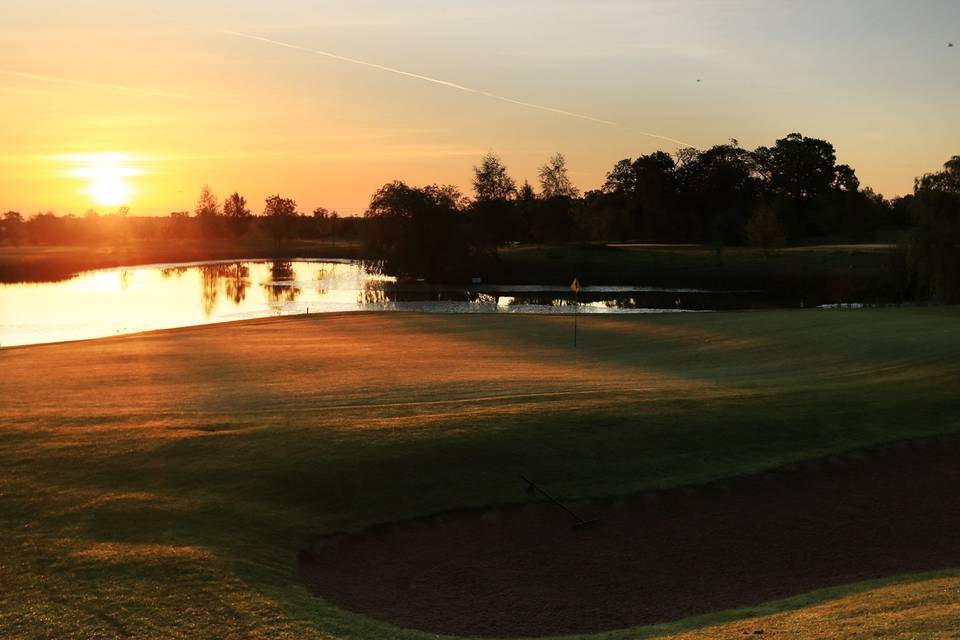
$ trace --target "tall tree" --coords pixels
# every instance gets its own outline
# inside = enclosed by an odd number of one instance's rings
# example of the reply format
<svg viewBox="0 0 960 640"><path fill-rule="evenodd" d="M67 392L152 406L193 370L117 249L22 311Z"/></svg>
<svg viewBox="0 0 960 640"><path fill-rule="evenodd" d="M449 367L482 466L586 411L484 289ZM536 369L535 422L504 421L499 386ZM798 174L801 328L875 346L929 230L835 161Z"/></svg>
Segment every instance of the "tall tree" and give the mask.
<svg viewBox="0 0 960 640"><path fill-rule="evenodd" d="M798 202L809 201L829 191L833 185L836 178L836 154L832 144L824 140L806 137L799 133L792 133L778 140L772 148L761 147L753 153L763 173L769 174L771 187L777 192L787 196Z"/></svg>
<svg viewBox="0 0 960 640"><path fill-rule="evenodd" d="M483 156L479 165L473 168L474 176L473 185L476 196L470 210L471 218L475 224L474 232L484 234L490 242L498 245L518 237L518 226L515 217L516 207L513 199L517 192L514 180L508 175L507 170L500 158L491 152Z"/></svg>
<svg viewBox="0 0 960 640"><path fill-rule="evenodd" d="M221 219L221 213L217 198L208 185L204 185L199 196L194 212L200 224L201 231L205 237L212 237L218 235Z"/></svg>
<svg viewBox="0 0 960 640"><path fill-rule="evenodd" d="M634 160L628 158L618 161L612 170L608 173L600 194L588 199L587 204L594 214L607 219L601 227L615 231L622 237L627 237L631 234L646 238L676 238L682 235L677 227L682 217L678 216L676 163L671 155L661 151L641 156Z"/></svg>
<svg viewBox="0 0 960 640"><path fill-rule="evenodd" d="M565 157L562 153L557 153L538 169L538 174L543 198L547 199L558 197L576 198L579 194L579 190L575 187L569 177Z"/></svg>
<svg viewBox="0 0 960 640"><path fill-rule="evenodd" d="M318 206L313 210L311 223L309 226L316 237L321 237L325 236L332 239L336 231L338 213L333 212L322 206Z"/></svg>
<svg viewBox="0 0 960 640"><path fill-rule="evenodd" d="M909 204L916 224L908 239L907 254L912 277L920 294L951 302L960 302L960 156L954 156L944 164L944 171L924 175L916 180L914 195Z"/></svg>
<svg viewBox="0 0 960 640"><path fill-rule="evenodd" d="M860 183L853 168L845 164L835 166L835 174L833 186L837 190L854 193L859 191Z"/></svg>
<svg viewBox="0 0 960 640"><path fill-rule="evenodd" d="M915 191L937 191L955 194L960 193L960 155L955 155L945 163L941 172L929 173L915 180Z"/></svg>
<svg viewBox="0 0 960 640"><path fill-rule="evenodd" d="M252 214L248 207L245 198L237 192L233 192L224 202L223 210L227 225L235 237L240 237L246 233L252 220Z"/></svg>
<svg viewBox="0 0 960 640"><path fill-rule="evenodd" d="M3 216L2 220L0 220L0 229L2 229L2 235L0 235L0 241L7 242L16 246L20 245L22 234L22 228L24 224L23 217L19 212L11 211L7 211Z"/></svg>
<svg viewBox="0 0 960 640"><path fill-rule="evenodd" d="M743 227L755 206L760 189L758 181L753 177L748 152L740 148L736 140L731 140L729 144L717 145L706 150L688 154L677 168L678 192L687 216L690 235L694 238L721 244L742 242Z"/></svg>
<svg viewBox="0 0 960 640"><path fill-rule="evenodd" d="M266 197L263 215L263 224L267 232L275 241L278 247L291 235L298 215L296 201L290 198L283 198L278 194Z"/></svg>
<svg viewBox="0 0 960 640"><path fill-rule="evenodd" d="M536 194L534 188L530 184L528 180L524 180L524 182L519 189L517 193L517 199L520 201L531 201L536 198Z"/></svg>
<svg viewBox="0 0 960 640"><path fill-rule="evenodd" d="M479 165L473 168L474 175L473 186L478 201L501 200L506 200L516 195L516 185L513 179L508 175L506 167L498 156L491 152L483 156Z"/></svg>
<svg viewBox="0 0 960 640"><path fill-rule="evenodd" d="M396 180L380 188L373 196L365 215L370 221L368 241L371 249L387 261L390 266L400 274L432 278L443 277L462 277L471 262L471 257L477 254L475 239L467 231L467 220L464 215L465 199L456 187L433 185L417 188Z"/></svg>
<svg viewBox="0 0 960 640"><path fill-rule="evenodd" d="M607 193L613 193L631 195L635 193L637 185L637 178L633 163L628 157L617 162L612 170L607 173L605 182L601 190Z"/></svg>
<svg viewBox="0 0 960 640"><path fill-rule="evenodd" d="M208 184L204 185L201 190L194 212L197 217L210 216L218 215L220 211L217 199Z"/></svg>

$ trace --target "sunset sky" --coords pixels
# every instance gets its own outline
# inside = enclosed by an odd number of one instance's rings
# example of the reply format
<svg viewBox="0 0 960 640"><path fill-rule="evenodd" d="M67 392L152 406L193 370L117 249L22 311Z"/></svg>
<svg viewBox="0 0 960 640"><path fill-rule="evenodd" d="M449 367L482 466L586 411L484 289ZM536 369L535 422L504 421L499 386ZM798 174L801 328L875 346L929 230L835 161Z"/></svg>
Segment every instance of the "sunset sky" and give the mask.
<svg viewBox="0 0 960 640"><path fill-rule="evenodd" d="M960 8L958 0L815 0L597 0L463 1L167 0L163 3L122 0L2 0L0 11L0 211L76 213L128 204L135 215L192 209L201 186L207 182L221 198L238 189L260 211L264 196L277 192L296 199L305 213L320 204L346 215L362 213L373 190L389 180L454 183L469 191L471 166L489 149L501 155L515 178L535 182L537 166L557 150L566 154L574 182L582 189L597 188L616 160L660 149L675 151L678 141L702 148L734 138L749 149L795 131L833 141L840 161L855 166L862 182L891 197L909 191L915 175L937 168L960 149Z"/></svg>

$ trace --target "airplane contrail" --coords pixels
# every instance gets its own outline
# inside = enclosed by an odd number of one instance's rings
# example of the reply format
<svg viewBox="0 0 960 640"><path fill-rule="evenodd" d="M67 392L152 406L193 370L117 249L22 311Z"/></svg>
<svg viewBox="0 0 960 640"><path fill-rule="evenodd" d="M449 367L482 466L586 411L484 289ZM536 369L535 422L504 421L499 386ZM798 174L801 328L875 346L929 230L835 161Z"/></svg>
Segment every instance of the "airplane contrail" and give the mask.
<svg viewBox="0 0 960 640"><path fill-rule="evenodd" d="M6 69L0 69L0 75L19 78L94 88L168 98L184 100L193 100L191 96L167 92L155 89L135 87L123 85L95 82L48 75L24 72Z"/></svg>
<svg viewBox="0 0 960 640"><path fill-rule="evenodd" d="M330 52L301 46L254 35L225 29L220 29L221 33L257 41L325 57L336 60L379 70L447 87L453 89L525 107L584 120L608 126L617 127L634 133L671 142L681 146L695 146L671 137L627 127L616 122L549 106L532 103L442 80L379 64L344 56Z"/></svg>

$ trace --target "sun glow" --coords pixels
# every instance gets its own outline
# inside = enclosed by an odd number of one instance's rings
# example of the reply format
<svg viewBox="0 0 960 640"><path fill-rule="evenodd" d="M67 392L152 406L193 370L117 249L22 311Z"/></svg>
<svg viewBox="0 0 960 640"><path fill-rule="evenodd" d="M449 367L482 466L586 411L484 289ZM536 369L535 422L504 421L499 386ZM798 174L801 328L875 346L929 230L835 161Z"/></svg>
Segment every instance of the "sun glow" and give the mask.
<svg viewBox="0 0 960 640"><path fill-rule="evenodd" d="M130 185L121 178L111 175L105 175L95 179L89 186L88 191L99 204L106 206L115 206L124 204L129 201L132 191Z"/></svg>
<svg viewBox="0 0 960 640"><path fill-rule="evenodd" d="M135 191L128 179L143 174L142 170L129 166L134 161L126 154L103 153L101 154L84 154L69 156L65 159L76 167L70 171L70 175L77 178L86 179L89 183L85 190L99 205L111 207L129 204Z"/></svg>

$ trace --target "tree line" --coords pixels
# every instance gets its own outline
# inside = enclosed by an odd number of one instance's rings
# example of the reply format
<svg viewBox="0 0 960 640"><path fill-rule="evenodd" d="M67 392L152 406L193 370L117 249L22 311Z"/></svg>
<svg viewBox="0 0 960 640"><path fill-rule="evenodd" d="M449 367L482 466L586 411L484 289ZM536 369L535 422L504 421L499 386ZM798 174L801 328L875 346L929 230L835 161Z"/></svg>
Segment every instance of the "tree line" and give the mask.
<svg viewBox="0 0 960 640"><path fill-rule="evenodd" d="M902 199L898 204L909 212L913 223L906 242L906 257L912 282L920 297L960 303L960 156L954 156L943 165L943 170L926 174L916 179L914 193Z"/></svg>
<svg viewBox="0 0 960 640"><path fill-rule="evenodd" d="M496 261L497 249L509 243L608 242L690 242L717 246L748 245L767 250L797 242L872 240L882 231L900 231L906 237L905 254L916 291L939 299L960 300L960 157L954 156L940 171L917 177L913 194L890 200L861 185L853 168L837 161L835 149L828 141L792 133L768 145L747 151L735 140L703 150L684 148L673 154L660 151L618 161L607 174L602 187L583 193L574 185L563 153L550 158L537 170L537 189L525 180L518 185L499 156L490 152L473 169L472 198L452 185L411 186L401 181L388 182L374 193L363 218L342 217L320 206L310 214L299 213L296 201L276 194L266 199L260 215L254 215L245 198L236 191L221 202L204 186L193 212L174 212L167 218L135 218L122 211L104 217L91 212L81 218L41 213L26 220L17 212L7 212L0 221L0 243L65 244L115 240L125 233L138 239L239 238L252 234L268 238L280 248L288 239L351 236L363 240L368 257L385 260L389 269L401 276L460 279L485 271Z"/></svg>
<svg viewBox="0 0 960 640"><path fill-rule="evenodd" d="M600 188L582 194L572 182L564 155L558 153L538 169L539 192L527 180L518 186L499 157L490 152L473 169L473 199L468 199L452 185L433 185L419 188L393 181L376 192L366 215L374 223L368 234L371 248L393 263L397 271L428 276L461 274L477 268L477 259L488 259L497 247L514 242L678 242L716 245L749 245L768 250L799 241L861 241L874 239L883 230L905 231L918 221L911 207L912 198L888 200L868 188L862 188L853 167L838 163L832 143L794 133L752 151L741 148L736 140L704 150L685 148L673 154L661 151L617 161Z"/></svg>
<svg viewBox="0 0 960 640"><path fill-rule="evenodd" d="M78 217L74 215L58 216L51 212L39 213L27 218L18 212L10 211L0 217L0 244L18 245L90 245L120 243L127 241L153 241L175 243L183 240L210 241L220 240L263 239L270 241L280 248L290 239L320 239L338 237L358 237L362 220L339 216L338 212L319 207L309 214L300 213L295 199L274 195L266 198L260 215L254 214L245 198L236 191L220 202L209 186L203 186L193 211L175 211L164 217L131 216L127 207L121 207L117 212L101 215L93 209Z"/></svg>
<svg viewBox="0 0 960 640"><path fill-rule="evenodd" d="M794 133L751 151L741 148L736 140L704 150L685 148L672 155L662 151L617 161L600 188L582 194L572 182L564 155L557 153L538 169L539 192L527 180L518 186L497 154L487 153L473 169L473 198L467 198L453 185L413 187L396 180L377 190L365 215L372 225L364 230L369 249L401 275L454 279L488 271L498 247L515 242L685 242L723 246L749 245L767 251L790 243L834 241L853 242L873 240L884 230L902 238L913 291L919 296L953 302L960 301L960 156L954 156L942 170L916 178L913 194L889 200L861 185L852 166L838 163L832 143Z"/></svg>

